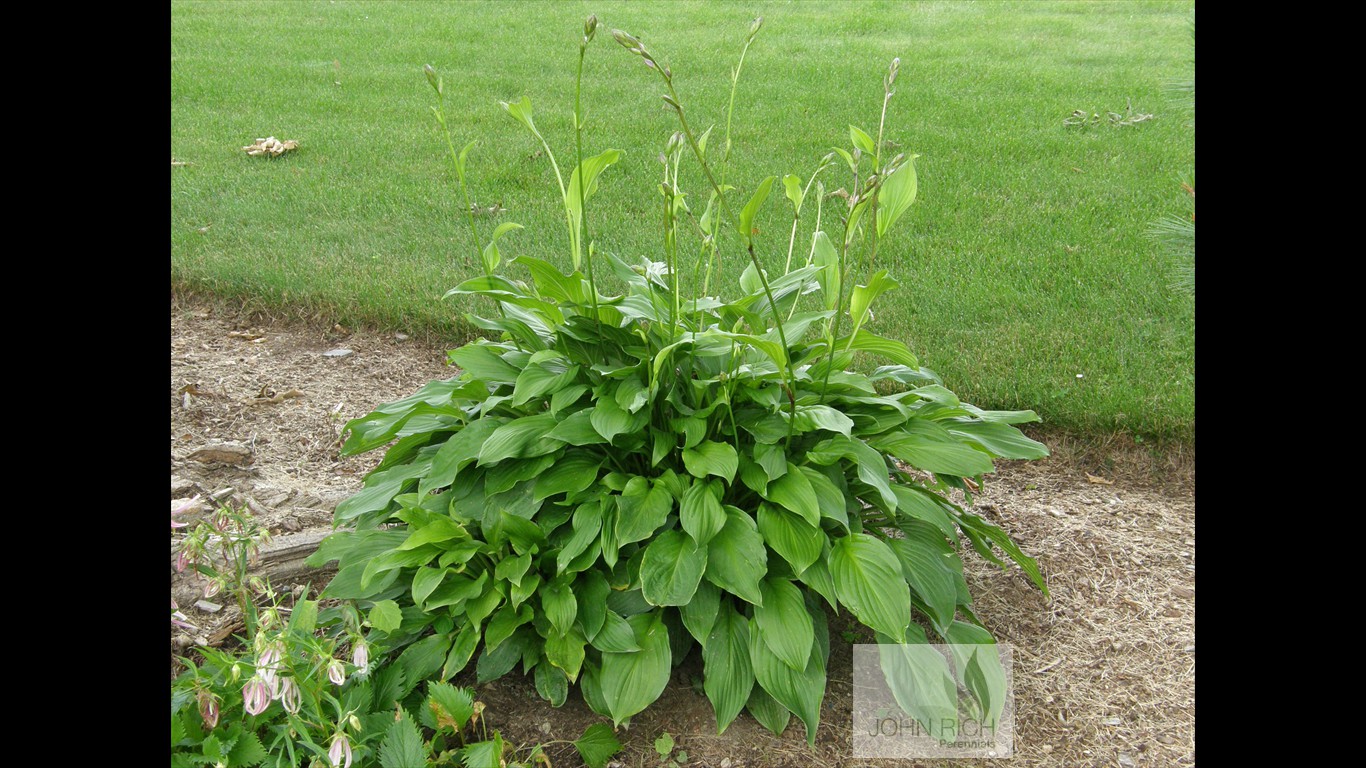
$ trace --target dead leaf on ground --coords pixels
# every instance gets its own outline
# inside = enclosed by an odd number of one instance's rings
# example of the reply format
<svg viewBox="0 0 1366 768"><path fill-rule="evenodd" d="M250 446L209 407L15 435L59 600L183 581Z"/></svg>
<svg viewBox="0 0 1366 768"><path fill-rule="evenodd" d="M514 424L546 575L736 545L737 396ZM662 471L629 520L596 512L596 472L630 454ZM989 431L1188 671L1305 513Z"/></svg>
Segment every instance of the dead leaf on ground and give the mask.
<svg viewBox="0 0 1366 768"><path fill-rule="evenodd" d="M277 157L288 151L296 150L299 145L296 140L279 141L273 135L264 139L258 138L255 144L241 147L249 156L261 156L265 155Z"/></svg>
<svg viewBox="0 0 1366 768"><path fill-rule="evenodd" d="M232 331L227 334L231 338L236 338L254 342L259 341L265 338L265 333L253 329L245 331Z"/></svg>
<svg viewBox="0 0 1366 768"><path fill-rule="evenodd" d="M278 404L287 399L300 398L307 396L304 393L296 389L291 389L285 392L277 392L267 386L263 386L254 397L247 400L248 404L255 405Z"/></svg>
<svg viewBox="0 0 1366 768"><path fill-rule="evenodd" d="M1086 473L1087 481L1093 484L1114 485L1114 481L1106 478Z"/></svg>

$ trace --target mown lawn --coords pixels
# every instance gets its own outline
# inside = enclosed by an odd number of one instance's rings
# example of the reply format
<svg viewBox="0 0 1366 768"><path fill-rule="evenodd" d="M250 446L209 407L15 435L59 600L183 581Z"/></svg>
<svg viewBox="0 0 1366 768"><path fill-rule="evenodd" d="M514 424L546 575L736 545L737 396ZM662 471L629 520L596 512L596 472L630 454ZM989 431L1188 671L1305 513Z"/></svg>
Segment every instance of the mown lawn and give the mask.
<svg viewBox="0 0 1366 768"><path fill-rule="evenodd" d="M1126 431L1149 438L1190 442L1194 433L1194 301L1173 290L1164 254L1144 233L1157 217L1186 210L1179 181L1194 165L1194 117L1166 87L1194 75L1189 2L786 2L731 3L339 2L173 2L171 8L171 157L171 223L171 285L347 321L449 334L454 344L470 331L459 316L472 307L440 298L447 288L480 271L421 67L430 63L445 77L449 118L458 145L479 138L469 164L475 202L506 211L478 219L482 238L504 220L526 225L502 241L503 251L566 262L567 239L552 169L533 139L497 105L527 95L562 167L571 168L574 65L584 17L595 12L603 22L586 64L587 153L616 147L626 154L606 175L588 215L599 249L661 259L657 155L677 124L660 105L660 80L610 38L613 26L631 31L671 68L688 113L721 143L731 72L753 16L766 18L740 79L727 180L747 194L767 175L794 173L807 179L832 145L848 146L850 122L876 134L883 74L893 56L903 61L887 120L887 137L919 155L920 198L880 250L879 265L891 269L903 286L878 304L874 331L902 339L962 397L983 407L1036 409L1053 426L1080 432ZM786 256L792 212L778 189L758 219L760 257L779 268ZM1073 110L1125 112L1127 107L1154 118L1129 126L1066 127ZM268 135L301 141L300 150L277 160L247 157L240 148ZM698 212L707 199L701 178L683 177ZM738 278L743 254L730 247L724 274ZM829 192L847 183L831 169L821 176ZM833 197L824 207L825 227L835 228Z"/></svg>

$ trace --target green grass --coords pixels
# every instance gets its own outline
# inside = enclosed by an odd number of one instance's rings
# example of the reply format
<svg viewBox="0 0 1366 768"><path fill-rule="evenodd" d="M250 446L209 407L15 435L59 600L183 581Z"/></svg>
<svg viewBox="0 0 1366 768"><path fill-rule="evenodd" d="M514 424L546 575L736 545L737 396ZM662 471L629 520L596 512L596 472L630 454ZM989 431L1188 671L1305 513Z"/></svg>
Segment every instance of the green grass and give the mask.
<svg viewBox="0 0 1366 768"><path fill-rule="evenodd" d="M1194 316L1192 300L1171 289L1160 246L1143 236L1153 220L1184 208L1178 179L1194 165L1193 121L1165 88L1193 75L1190 6L1183 2L708 3L172 2L171 50L172 160L171 203L172 285L338 319L463 336L465 305L439 299L446 289L479 271L421 66L430 62L446 79L448 113L457 145L478 138L468 169L474 200L508 212L478 221L484 238L500 220L527 226L501 241L505 255L533 255L566 263L567 239L552 170L532 138L496 104L526 95L563 168L571 167L574 68L583 19L592 11L603 21L585 70L586 154L617 147L625 152L588 211L599 249L661 259L657 154L676 125L659 100L661 81L609 37L613 26L635 33L672 71L690 118L722 139L730 73L753 15L766 17L741 79L727 180L748 192L768 174L808 176L831 145L847 146L849 122L876 135L882 76L894 55L903 59L886 135L919 157L920 198L881 247L878 266L890 268L903 287L880 301L873 330L903 340L964 399L989 408L1034 408L1053 426L1080 432L1125 431L1159 440L1194 441ZM778 190L759 217L761 258L780 267L786 254L790 209ZM1129 127L1064 128L1072 110L1123 112L1127 101L1155 119ZM301 141L300 151L276 160L246 157L240 147L266 135ZM683 182L699 212L707 196L700 177ZM738 278L742 254L731 247L724 279ZM825 227L838 227L828 200ZM828 190L845 183L827 170Z"/></svg>

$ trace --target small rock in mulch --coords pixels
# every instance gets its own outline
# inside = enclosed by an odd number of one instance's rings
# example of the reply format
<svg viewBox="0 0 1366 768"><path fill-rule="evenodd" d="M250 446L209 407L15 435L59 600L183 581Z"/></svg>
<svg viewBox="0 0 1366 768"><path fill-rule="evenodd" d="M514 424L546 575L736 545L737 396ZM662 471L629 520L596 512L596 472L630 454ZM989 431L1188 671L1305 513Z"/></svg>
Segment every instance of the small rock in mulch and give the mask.
<svg viewBox="0 0 1366 768"><path fill-rule="evenodd" d="M236 465L251 464L253 457L251 449L243 443L235 441L213 441L192 452L187 458L205 463L218 462Z"/></svg>
<svg viewBox="0 0 1366 768"><path fill-rule="evenodd" d="M350 356L354 354L353 350L345 348L337 348L323 353L323 357L336 358L342 358Z"/></svg>
<svg viewBox="0 0 1366 768"><path fill-rule="evenodd" d="M195 607L200 610L209 613L216 613L222 610L222 606L218 604L210 602L206 600L200 600L195 603Z"/></svg>
<svg viewBox="0 0 1366 768"><path fill-rule="evenodd" d="M190 498L198 494L202 494L203 490L195 482L173 474L170 479L170 493L173 500Z"/></svg>

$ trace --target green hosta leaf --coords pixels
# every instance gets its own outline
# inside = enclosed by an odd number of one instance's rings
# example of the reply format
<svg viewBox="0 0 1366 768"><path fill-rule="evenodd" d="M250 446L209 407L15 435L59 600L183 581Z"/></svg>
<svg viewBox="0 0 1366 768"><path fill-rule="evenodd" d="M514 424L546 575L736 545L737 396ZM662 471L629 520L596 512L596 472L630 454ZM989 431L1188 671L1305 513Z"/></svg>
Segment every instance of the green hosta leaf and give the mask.
<svg viewBox="0 0 1366 768"><path fill-rule="evenodd" d="M399 606L392 600L386 600L375 603L368 615L368 619L372 627L387 633L391 633L399 627L402 618Z"/></svg>
<svg viewBox="0 0 1366 768"><path fill-rule="evenodd" d="M478 645L482 633L476 622L465 625L458 633L441 669L441 676L442 680L448 680L464 669L472 657Z"/></svg>
<svg viewBox="0 0 1366 768"><path fill-rule="evenodd" d="M615 737L611 728L603 723L595 723L586 730L581 738L573 743L580 756L588 768L604 768L609 760L622 749L622 745Z"/></svg>
<svg viewBox="0 0 1366 768"><path fill-rule="evenodd" d="M850 315L854 322L852 338L857 338L859 330L867 318L868 312L873 301L883 292L894 289L900 285L884 270L880 270L872 276L867 285L857 285L853 288L850 301Z"/></svg>
<svg viewBox="0 0 1366 768"><path fill-rule="evenodd" d="M908 420L900 429L872 438L869 443L873 448L890 454L921 470L964 477L972 477L994 471L994 466L989 456L961 442L936 423L921 419Z"/></svg>
<svg viewBox="0 0 1366 768"><path fill-rule="evenodd" d="M418 528L410 528L411 533L408 537L396 550L401 551L413 550L428 544L437 544L458 539L467 539L471 536L462 526L447 518L435 518Z"/></svg>
<svg viewBox="0 0 1366 768"><path fill-rule="evenodd" d="M964 422L957 420L940 422L950 434L966 439L970 443L997 457L1011 459L1038 459L1048 456L1049 452L1046 446L1025 436L1019 429L1004 423L994 422Z"/></svg>
<svg viewBox="0 0 1366 768"><path fill-rule="evenodd" d="M621 434L635 434L648 423L645 414L634 414L622 408L612 396L602 396L597 399L590 413L590 422L594 429L609 442Z"/></svg>
<svg viewBox="0 0 1366 768"><path fill-rule="evenodd" d="M579 605L578 612L578 620L586 638L592 639L599 633L605 620L607 598L610 588L605 577L598 570L588 570L579 575L575 582L575 595Z"/></svg>
<svg viewBox="0 0 1366 768"><path fill-rule="evenodd" d="M522 100L515 102L500 102L500 106L509 114L521 123L534 134L538 136L540 135L535 126L532 114L532 105L529 97L523 96Z"/></svg>
<svg viewBox="0 0 1366 768"><path fill-rule="evenodd" d="M906 628L910 621L910 596L899 561L887 544L867 534L855 533L840 539L833 545L830 563L830 569L838 597L864 624L895 639L899 643L905 642Z"/></svg>
<svg viewBox="0 0 1366 768"><path fill-rule="evenodd" d="M825 691L826 675L824 662L818 649L814 648L802 671L793 670L771 651L763 636L763 630L751 620L749 647L755 677L760 686L779 703L799 717L805 725L808 744L813 747L819 719L820 707Z"/></svg>
<svg viewBox="0 0 1366 768"><path fill-rule="evenodd" d="M530 605L524 604L516 608L509 604L494 613L488 624L485 633L486 653L498 649L500 645L513 635L517 628L532 621L534 617L534 611Z"/></svg>
<svg viewBox="0 0 1366 768"><path fill-rule="evenodd" d="M554 451L562 444L558 441L547 439L547 433L558 424L555 417L547 413L516 419L497 428L483 443L478 459L479 466L494 464L506 458L523 458L543 455Z"/></svg>
<svg viewBox="0 0 1366 768"><path fill-rule="evenodd" d="M871 156L877 156L877 148L873 139L865 132L861 129L851 124L849 130L852 144L859 149L865 154Z"/></svg>
<svg viewBox="0 0 1366 768"><path fill-rule="evenodd" d="M705 575L708 581L754 605L763 603L759 585L767 570L767 557L765 547L754 520L742 511L732 506L725 506L727 520L724 527L710 542L708 548L708 563Z"/></svg>
<svg viewBox="0 0 1366 768"><path fill-rule="evenodd" d="M795 574L800 575L820 557L826 536L822 530L795 514L769 504L761 504L757 518L757 527L767 545L787 561Z"/></svg>
<svg viewBox="0 0 1366 768"><path fill-rule="evenodd" d="M895 508L897 500L891 488L886 460L883 455L860 439L840 436L822 441L808 451L807 458L814 463L825 465L832 464L842 458L848 458L855 461L859 479L879 491L879 497L886 509Z"/></svg>
<svg viewBox="0 0 1366 768"><path fill-rule="evenodd" d="M842 434L848 438L854 426L853 420L836 409L824 405L798 406L794 430L801 432L809 432L818 429L822 429Z"/></svg>
<svg viewBox="0 0 1366 768"><path fill-rule="evenodd" d="M753 238L753 223L759 210L768 197L776 176L770 176L761 182L755 193L744 207L740 215L738 224L739 232L746 243L751 242Z"/></svg>
<svg viewBox="0 0 1366 768"><path fill-rule="evenodd" d="M592 645L599 650L608 653L628 653L638 651L641 647L630 624L616 612L607 609L605 613L605 620L593 641Z"/></svg>
<svg viewBox="0 0 1366 768"><path fill-rule="evenodd" d="M775 480L787 473L788 465L785 452L780 446L775 444L756 443L753 448L754 460L763 470L768 480Z"/></svg>
<svg viewBox="0 0 1366 768"><path fill-rule="evenodd" d="M813 618L807 612L801 591L786 579L767 578L760 584L764 603L754 609L754 617L762 634L762 639L771 651L793 670L803 671L809 661L814 640Z"/></svg>
<svg viewBox="0 0 1366 768"><path fill-rule="evenodd" d="M562 493L569 497L589 487L596 481L603 459L584 452L568 453L561 457L536 479L532 501L538 503L550 496Z"/></svg>
<svg viewBox="0 0 1366 768"><path fill-rule="evenodd" d="M661 612L634 615L629 621L641 650L631 653L603 653L601 667L601 688L604 699L615 725L638 713L660 696L668 682L671 665L670 643Z"/></svg>
<svg viewBox="0 0 1366 768"><path fill-rule="evenodd" d="M531 563L531 556L529 552L513 557L506 557L498 561L494 574L495 580L507 581L515 585L520 584Z"/></svg>
<svg viewBox="0 0 1366 768"><path fill-rule="evenodd" d="M486 273L491 274L495 272L501 263L501 258L496 242L509 231L523 228L522 225L512 222L503 222L495 229L490 240L482 252L482 261Z"/></svg>
<svg viewBox="0 0 1366 768"><path fill-rule="evenodd" d="M393 722L389 727L380 750L380 763L382 768L425 768L427 753L416 725L406 712L402 712L403 716Z"/></svg>
<svg viewBox="0 0 1366 768"><path fill-rule="evenodd" d="M586 202L597 190L599 177L602 172L620 159L622 153L618 150L610 149L598 155L584 159L582 164L571 173L568 185L565 190L565 204L577 233L584 208L580 199L580 184L582 184L582 201Z"/></svg>
<svg viewBox="0 0 1366 768"><path fill-rule="evenodd" d="M484 443L493 432L509 420L496 417L487 417L472 422L459 432L452 436L442 445L433 458L431 469L427 476L421 480L418 491L419 495L424 497L433 490L450 485L454 482L459 472L477 459Z"/></svg>
<svg viewBox="0 0 1366 768"><path fill-rule="evenodd" d="M578 366L565 367L562 358L550 358L549 365L535 363L527 365L519 375L515 385L512 402L513 406L520 406L534 399L541 398L547 393L559 390L578 375ZM536 355L549 354L546 352L541 352Z"/></svg>
<svg viewBox="0 0 1366 768"><path fill-rule="evenodd" d="M526 267L531 274L538 293L543 296L567 303L589 303L588 286L581 273L576 271L569 275L563 274L557 267L543 260L520 255L512 262Z"/></svg>
<svg viewBox="0 0 1366 768"><path fill-rule="evenodd" d="M587 643L582 634L576 628L562 636L553 635L545 641L545 653L548 661L565 672L571 682L578 678L585 656L584 649Z"/></svg>
<svg viewBox="0 0 1366 768"><path fill-rule="evenodd" d="M903 710L918 721L936 739L953 740L957 732L958 715L957 706L957 687L946 660L934 647L927 645L923 630L917 625L911 625L912 643L894 644L886 641L879 644L880 665L885 679L895 699Z"/></svg>
<svg viewBox="0 0 1366 768"><path fill-rule="evenodd" d="M664 524L673 508L673 497L664 486L652 484L643 477L633 477L617 500L616 547L620 548L629 543L647 539Z"/></svg>
<svg viewBox="0 0 1366 768"><path fill-rule="evenodd" d="M954 621L944 635L950 646L960 680L977 701L984 716L982 720L986 725L998 721L1004 707L1007 693L1005 675L994 639L989 632L975 625Z"/></svg>
<svg viewBox="0 0 1366 768"><path fill-rule="evenodd" d="M815 495L821 518L837 522L845 531L849 530L849 523L846 492L837 487L829 477L814 467L802 465L799 469L809 482Z"/></svg>
<svg viewBox="0 0 1366 768"><path fill-rule="evenodd" d="M721 489L718 482L707 480L697 480L684 492L680 504L680 522L682 527L698 545L705 545L725 526L726 516L719 499Z"/></svg>
<svg viewBox="0 0 1366 768"><path fill-rule="evenodd" d="M538 694L556 708L563 705L567 697L569 681L565 673L547 660L543 660L535 667L534 682Z"/></svg>
<svg viewBox="0 0 1366 768"><path fill-rule="evenodd" d="M642 594L649 603L658 606L685 606L692 599L707 565L707 549L698 547L691 535L675 529L662 533L646 547L640 568ZM718 502L716 511L720 512L720 506Z"/></svg>
<svg viewBox="0 0 1366 768"><path fill-rule="evenodd" d="M598 432L592 421L596 409L588 408L571 414L561 421L547 434L548 438L561 441L574 446L580 446L602 444L610 441Z"/></svg>
<svg viewBox="0 0 1366 768"><path fill-rule="evenodd" d="M589 390L585 384L572 384L554 392L551 397L550 412L557 415L566 408L576 404L581 397Z"/></svg>
<svg viewBox="0 0 1366 768"><path fill-rule="evenodd" d="M427 636L407 647L394 662L404 670L405 685L402 690L404 697L423 680L435 675L442 666L452 642L452 637L446 633Z"/></svg>
<svg viewBox="0 0 1366 768"><path fill-rule="evenodd" d="M506 361L496 348L486 343L475 342L448 353L449 362L479 380L487 384L514 384L520 374L520 370Z"/></svg>
<svg viewBox="0 0 1366 768"><path fill-rule="evenodd" d="M418 568L412 579L411 593L415 604L421 607L427 598L442 582L449 571L447 568L424 567Z"/></svg>
<svg viewBox="0 0 1366 768"><path fill-rule="evenodd" d="M693 477L702 478L712 475L720 477L728 483L732 482L738 467L738 456L734 447L729 444L710 441L703 441L694 448L684 450L683 455L684 466Z"/></svg>
<svg viewBox="0 0 1366 768"><path fill-rule="evenodd" d="M829 605L838 613L839 605L833 579L830 573L827 563L830 550L828 539L823 544L822 556L815 561L812 565L798 575L798 579L824 598Z"/></svg>
<svg viewBox="0 0 1366 768"><path fill-rule="evenodd" d="M640 410L649 400L649 389L637 378L633 376L622 380L618 385L614 397L618 405L627 412L634 413Z"/></svg>
<svg viewBox="0 0 1366 768"><path fill-rule="evenodd" d="M835 342L836 350L855 351L862 351L881 356L895 363L912 368L919 368L919 361L902 342L882 337L870 332L866 329L860 329L857 333L840 339Z"/></svg>
<svg viewBox="0 0 1366 768"><path fill-rule="evenodd" d="M473 716L473 696L470 689L456 687L444 682L429 682L428 687L428 697L427 705L434 715L438 728L447 727L456 732L461 731Z"/></svg>
<svg viewBox="0 0 1366 768"><path fill-rule="evenodd" d="M365 489L339 503L334 513L336 525L340 525L374 512L379 512L386 509L394 497L404 492L405 488L415 485L415 481L429 472L432 462L432 457L428 455L425 459L375 472L366 478Z"/></svg>
<svg viewBox="0 0 1366 768"><path fill-rule="evenodd" d="M943 502L937 500L937 496L927 491L916 490L898 484L894 488L898 501L898 510L910 518L928 523L936 528L947 538L957 543L957 527L946 511Z"/></svg>
<svg viewBox="0 0 1366 768"><path fill-rule="evenodd" d="M788 471L778 478L769 483L767 493L764 498L800 515L805 521L814 526L819 526L821 514L816 494L807 476L794 464L789 463Z"/></svg>
<svg viewBox="0 0 1366 768"><path fill-rule="evenodd" d="M991 551L990 544L998 545L1013 561L1017 563L1036 586L1041 590L1046 598L1050 594L1035 560L1025 555L1005 531L977 516L965 511L958 511L957 516L960 527L968 537L976 551L990 561L998 565L1004 565L1000 559Z"/></svg>
<svg viewBox="0 0 1366 768"><path fill-rule="evenodd" d="M700 645L704 646L717 618L720 605L720 591L711 583L704 580L699 582L697 590L692 599L679 609L680 617L686 629Z"/></svg>
<svg viewBox="0 0 1366 768"><path fill-rule="evenodd" d="M914 160L919 155L911 154L898 169L884 178L878 196L878 206L876 226L878 236L882 237L896 220L906 211L915 200L918 186Z"/></svg>
<svg viewBox="0 0 1366 768"><path fill-rule="evenodd" d="M558 633L563 634L569 631L577 617L578 605L576 599L568 585L563 579L559 579L541 590L541 600L543 613Z"/></svg>
<svg viewBox="0 0 1366 768"><path fill-rule="evenodd" d="M718 734L723 733L749 700L754 682L754 678L749 649L749 622L731 606L730 601L725 601L719 611L703 645L704 675L704 690L712 704L716 717Z"/></svg>
<svg viewBox="0 0 1366 768"><path fill-rule="evenodd" d="M902 527L905 537L888 542L900 561L905 579L929 610L929 614L937 629L946 627L954 620L957 604L957 580L961 578L949 563L949 559L957 554L938 530L928 523L912 520Z"/></svg>
<svg viewBox="0 0 1366 768"><path fill-rule="evenodd" d="M784 190L787 197L792 203L796 214L799 214L802 207L803 201L804 193L800 178L790 174L783 177Z"/></svg>
<svg viewBox="0 0 1366 768"><path fill-rule="evenodd" d="M480 685L503 676L514 667L530 644L534 633L527 629L513 634L514 635L494 648L486 646L476 665L476 680ZM549 643L547 645L547 656L550 651Z"/></svg>
<svg viewBox="0 0 1366 768"><path fill-rule="evenodd" d="M776 735L782 735L790 721L791 715L788 709L774 699L760 686L753 686L746 707L759 723Z"/></svg>
<svg viewBox="0 0 1366 768"><path fill-rule="evenodd" d="M825 310L835 310L838 306L841 296L841 275L839 255L825 232L819 231L813 234L813 264L821 269L816 278L821 286Z"/></svg>

